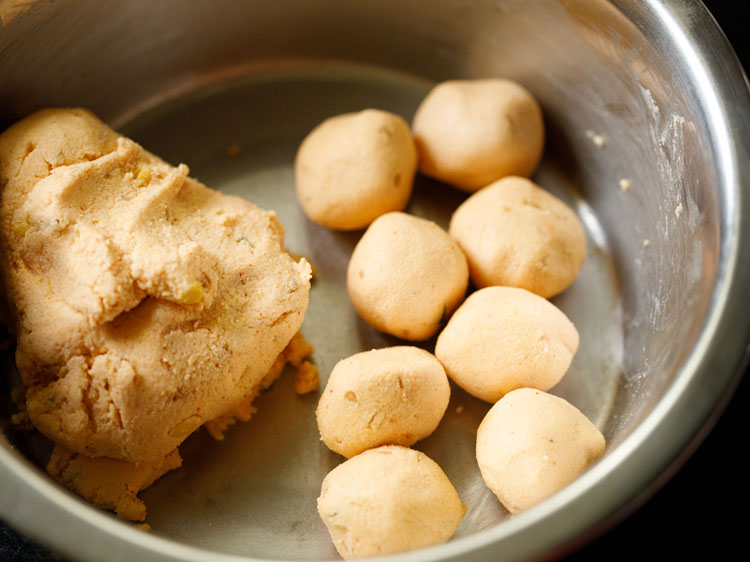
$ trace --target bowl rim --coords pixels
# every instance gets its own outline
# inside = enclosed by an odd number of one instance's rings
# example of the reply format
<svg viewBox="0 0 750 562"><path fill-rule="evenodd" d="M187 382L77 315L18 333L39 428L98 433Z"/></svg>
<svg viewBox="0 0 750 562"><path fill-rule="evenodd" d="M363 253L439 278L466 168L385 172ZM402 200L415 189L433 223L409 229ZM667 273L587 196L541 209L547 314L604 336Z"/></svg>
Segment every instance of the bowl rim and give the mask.
<svg viewBox="0 0 750 562"><path fill-rule="evenodd" d="M719 267L704 321L690 354L661 400L628 437L577 480L543 503L492 528L427 549L389 557L391 561L446 560L483 560L492 555L495 544L503 540L503 560L520 560L563 551L592 538L625 517L652 496L690 456L710 430L733 394L747 362L750 337L750 319L736 303L741 302L750 283L750 221L741 221L742 215L750 215L750 147L741 141L750 138L750 125L742 108L750 107L750 84L735 53L713 17L701 2L685 4L679 0L646 0L638 5L627 0L611 0L612 5L631 21L660 22L678 46L682 62L698 86L720 178L720 218ZM0 509L7 522L53 549L86 560L112 559L131 560L246 562L257 559L203 550L143 532L94 507L58 486L0 436ZM45 520L60 523L39 528L40 512ZM95 532L100 536L98 541L84 540Z"/></svg>

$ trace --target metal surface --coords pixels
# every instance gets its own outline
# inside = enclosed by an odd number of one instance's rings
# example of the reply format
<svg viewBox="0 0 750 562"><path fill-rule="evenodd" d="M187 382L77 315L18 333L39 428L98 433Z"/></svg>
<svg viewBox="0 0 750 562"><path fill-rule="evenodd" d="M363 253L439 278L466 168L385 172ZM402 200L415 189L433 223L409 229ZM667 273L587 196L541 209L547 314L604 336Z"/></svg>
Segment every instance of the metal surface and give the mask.
<svg viewBox="0 0 750 562"><path fill-rule="evenodd" d="M309 128L331 114L367 107L389 108L408 119L433 81L453 77L506 76L522 81L542 102L549 135L544 162L534 179L572 204L585 222L589 238L588 259L576 284L556 300L581 331L581 348L569 373L553 391L577 405L602 428L609 443L607 455L586 474L553 498L517 517L509 518L480 480L473 456L474 431L487 407L454 387L448 412L436 434L417 445L448 472L469 512L451 543L393 559L434 560L526 559L554 553L641 499L690 447L729 390L748 343L750 322L739 304L750 277L749 227L739 219L748 211L748 87L724 38L699 3L566 1L386 2L369 1L160 3L54 2L39 0L0 28L0 120L5 123L46 105L84 105L167 160L188 163L192 174L206 184L276 210L287 229L288 249L308 256L319 270L303 330L316 347L315 359L324 378L337 360L358 350L396 343L363 324L350 307L343 282L348 256L360 233L334 233L307 222L295 201L291 165L297 145ZM12 433L4 403L0 441L0 513L21 529L82 560L186 560L254 558L330 559L336 556L314 507L324 473L342 460L319 443L314 418L315 396L296 397L288 375L259 400L260 411L251 422L234 427L220 444L198 432L183 445L184 466L144 492L154 533L146 535L73 497L43 475L44 445ZM464 195L434 182L419 178L409 211L444 224ZM241 151L232 158L226 150L236 143ZM631 190L621 191L618 182L630 179ZM593 134L605 139L602 147L591 141Z"/></svg>

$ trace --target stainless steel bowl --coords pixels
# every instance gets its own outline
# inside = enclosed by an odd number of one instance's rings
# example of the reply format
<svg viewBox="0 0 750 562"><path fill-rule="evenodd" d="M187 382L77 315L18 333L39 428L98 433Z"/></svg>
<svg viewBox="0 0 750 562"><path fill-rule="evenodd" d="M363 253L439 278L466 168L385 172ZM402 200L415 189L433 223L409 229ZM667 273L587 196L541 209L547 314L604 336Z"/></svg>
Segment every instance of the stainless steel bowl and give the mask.
<svg viewBox="0 0 750 562"><path fill-rule="evenodd" d="M303 330L316 346L316 360L325 376L338 359L358 349L395 343L360 322L347 302L343 282L346 260L360 233L330 233L306 221L293 198L291 164L297 144L311 127L329 114L370 106L392 109L408 119L431 84L447 78L501 76L516 79L533 91L543 105L549 138L537 181L572 204L586 224L590 255L578 281L555 302L575 320L583 342L569 374L553 391L576 403L604 432L609 445L605 457L571 485L533 509L510 519L481 482L473 459L473 433L487 407L454 388L450 409L437 434L418 445L444 467L470 510L455 538L445 545L394 557L401 560L519 560L555 554L638 504L680 464L733 391L750 337L750 319L743 301L750 277L750 214L749 86L726 40L701 3L672 0L493 0L453 1L381 0L156 2L39 1L0 3L0 124L7 125L41 106L84 106L168 160L186 162L203 182L276 209L288 231L288 247L310 257L320 270ZM314 419L315 398L296 398L287 377L262 398L257 419L232 431L225 443L212 443L199 433L184 444L185 468L166 476L144 494L154 532L147 535L74 497L44 474L45 440L15 433L9 423L10 401L0 403L0 514L16 527L79 560L158 560L323 559L336 557L313 505L323 475L341 460L318 443ZM421 177L408 211L445 223L463 195ZM4 394L15 376L11 357L5 357ZM225 150L234 143L243 149L234 159ZM630 190L619 188L620 179L630 180Z"/></svg>

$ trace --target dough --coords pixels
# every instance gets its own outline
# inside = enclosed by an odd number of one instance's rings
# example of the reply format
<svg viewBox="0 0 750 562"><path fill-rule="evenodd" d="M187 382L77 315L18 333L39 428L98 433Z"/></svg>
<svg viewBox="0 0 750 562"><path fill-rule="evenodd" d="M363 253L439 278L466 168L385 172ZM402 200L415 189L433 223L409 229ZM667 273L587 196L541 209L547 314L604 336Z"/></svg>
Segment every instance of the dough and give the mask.
<svg viewBox="0 0 750 562"><path fill-rule="evenodd" d="M84 110L49 109L33 114L0 135L0 267L10 309L10 325L17 337L17 364L27 390L28 417L41 432L71 452L143 463L159 462L198 426L240 405L264 375L301 325L308 302L310 266L303 260L296 264L283 249L283 229L273 215L239 198L222 195L187 177L187 166L173 167L121 136Z"/></svg>
<svg viewBox="0 0 750 562"><path fill-rule="evenodd" d="M214 439L223 441L227 428L238 421L247 422L258 411L253 402L260 394L270 388L273 383L281 376L287 364L298 368L298 378L304 364L309 362L304 360L314 352L313 346L305 338L301 332L297 332L292 338L283 351L276 359L264 377L248 392L244 396L241 402L219 416L204 423L205 428ZM317 388L317 382L314 388L309 388L310 392ZM308 387L312 386L314 381L310 380Z"/></svg>
<svg viewBox="0 0 750 562"><path fill-rule="evenodd" d="M347 275L347 288L355 309L366 322L379 330L407 340L424 340L433 335L461 302L467 289L469 275L465 256L459 247L444 230L432 222L403 213L389 213L377 219L367 230L355 248L350 259Z"/></svg>
<svg viewBox="0 0 750 562"><path fill-rule="evenodd" d="M320 381L319 372L316 366L309 361L303 361L299 366L297 375L295 379L295 392L300 395L308 394L318 390Z"/></svg>
<svg viewBox="0 0 750 562"><path fill-rule="evenodd" d="M462 388L477 398L494 403L508 392L523 387L533 387L544 391L555 385L565 374L578 347L579 339L577 330L564 313L548 301L523 289L507 287L489 287L477 291L470 295L455 313L437 339L435 353L449 376Z"/></svg>
<svg viewBox="0 0 750 562"><path fill-rule="evenodd" d="M410 197L417 164L417 152L407 123L397 115L382 110L368 109L360 112L344 114L329 118L315 128L303 141L296 156L295 167L296 190L302 208L312 221L333 229L350 230L364 228L379 216L385 213L404 209Z"/></svg>
<svg viewBox="0 0 750 562"><path fill-rule="evenodd" d="M48 473L65 486L96 506L115 511L120 518L140 522L146 518L146 505L137 496L138 492L148 487L165 473L181 466L181 460L177 448L159 461L138 463L104 457L93 457L70 452L56 444L47 466ZM253 403L257 396L277 380L288 362L302 369L306 362L303 358L314 351L299 331L279 356L267 374L250 392L241 404L219 417L204 424L210 435L221 441L228 426L238 421L248 421L257 410ZM13 395L22 394L14 389ZM24 386L20 386L21 391L25 394Z"/></svg>
<svg viewBox="0 0 750 562"><path fill-rule="evenodd" d="M445 542L452 536L466 511L455 489L439 466L423 453L399 446L386 446L369 450L348 460L331 471L324 480L318 503L318 511L328 529L337 551L346 560L399 553Z"/></svg>
<svg viewBox="0 0 750 562"><path fill-rule="evenodd" d="M509 393L492 407L478 428L476 450L477 459L483 479L504 506L512 513L527 509L555 493L573 480L605 452L605 440L599 430L575 407L563 399L538 390L523 388Z"/></svg>
<svg viewBox="0 0 750 562"><path fill-rule="evenodd" d="M419 154L419 168L422 173L453 185L468 192L476 191L503 177L511 175L531 176L541 159L544 141L544 126L541 110L537 102L527 90L513 81L498 79L452 80L438 84L420 104L413 120L413 131Z"/></svg>
<svg viewBox="0 0 750 562"><path fill-rule="evenodd" d="M120 518L135 521L143 521L146 516L146 506L135 494L149 486L164 474L181 466L182 460L176 449L158 461L136 465L130 462L103 457L94 458L70 452L57 445L54 449L47 466L47 472L62 484L98 507L115 511Z"/></svg>
<svg viewBox="0 0 750 562"><path fill-rule="evenodd" d="M472 281L479 288L494 285L520 287L547 298L557 295L571 285L582 267L586 253L586 236L581 222L572 210L557 198L525 178L509 177L498 181L474 194L458 207L451 219L449 233L459 244L467 257Z"/></svg>
<svg viewBox="0 0 750 562"><path fill-rule="evenodd" d="M409 446L431 434L437 427L449 403L450 387L444 369L433 355L417 347L399 346L358 353L338 362L334 368L319 402L317 413L318 426L322 439L330 449L346 457L351 457L365 450L387 444Z"/></svg>

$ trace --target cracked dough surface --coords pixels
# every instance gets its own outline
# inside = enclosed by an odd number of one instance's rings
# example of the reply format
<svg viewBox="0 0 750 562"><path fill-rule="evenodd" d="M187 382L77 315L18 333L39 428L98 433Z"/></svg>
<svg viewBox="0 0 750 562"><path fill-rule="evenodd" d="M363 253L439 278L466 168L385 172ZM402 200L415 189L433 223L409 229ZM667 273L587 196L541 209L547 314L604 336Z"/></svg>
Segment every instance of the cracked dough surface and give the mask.
<svg viewBox="0 0 750 562"><path fill-rule="evenodd" d="M160 460L141 463L103 457L95 457L74 453L56 445L46 467L49 474L65 486L96 506L114 511L121 518L133 521L143 521L146 516L146 504L136 496L138 492L148 487L166 473L181 466L181 459L177 448ZM257 410L253 401L280 377L287 362L300 367L306 363L305 358L314 350L301 333L297 332L285 349L277 358L268 372L241 403L218 417L205 423L204 427L213 438L223 441L225 430L237 421L248 422Z"/></svg>
<svg viewBox="0 0 750 562"><path fill-rule="evenodd" d="M47 465L47 472L61 483L98 507L115 511L120 518L133 521L142 521L146 515L146 506L137 496L138 492L146 488L166 473L181 466L182 460L176 448L161 460L137 465L127 461L102 457L95 458L70 452L57 445L54 449Z"/></svg>
<svg viewBox="0 0 750 562"><path fill-rule="evenodd" d="M173 167L112 130L86 110L50 109L33 114L0 135L0 264L9 306L10 326L17 336L16 362L27 390L28 417L42 433L74 453L140 462L159 462L198 426L240 405L264 376L300 326L308 303L310 268L306 261L295 262L283 249L283 228L273 215L242 199L219 194L187 176L187 166Z"/></svg>

